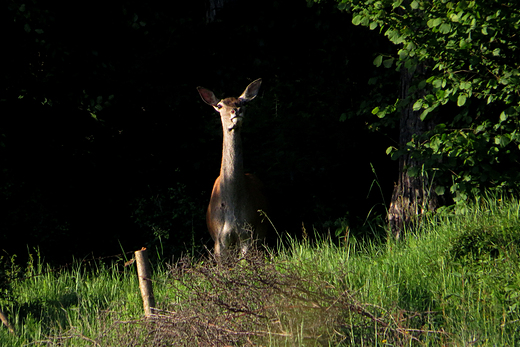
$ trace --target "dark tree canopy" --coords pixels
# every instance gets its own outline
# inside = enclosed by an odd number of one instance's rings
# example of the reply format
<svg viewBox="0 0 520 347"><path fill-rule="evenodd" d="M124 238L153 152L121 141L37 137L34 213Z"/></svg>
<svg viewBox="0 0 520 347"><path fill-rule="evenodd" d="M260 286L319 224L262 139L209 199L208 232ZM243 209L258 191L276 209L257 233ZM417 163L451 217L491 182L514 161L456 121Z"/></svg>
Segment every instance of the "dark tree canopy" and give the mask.
<svg viewBox="0 0 520 347"><path fill-rule="evenodd" d="M157 244L159 237L170 253L197 251L210 240L203 219L213 181L218 174L221 154L221 131L216 115L201 102L194 87L204 85L221 97L240 92L244 85L257 78L263 78L261 93L249 109L243 133L246 169L262 178L273 204L273 220L279 231L301 235L302 222L306 229L334 233L349 224L361 226L373 206L382 203L380 193L369 192L373 179L372 164L388 197L396 177L396 166L383 151L394 143L387 135L369 131L364 118L355 116L360 103L373 87L366 80L376 74L372 63L375 52L385 52L389 46L372 32L352 25L347 17L331 5L308 7L303 1L231 2L220 10L215 21L207 22L207 7L195 1L166 5L162 2L87 3L72 10L55 2L36 1L8 1L8 36L1 102L0 147L2 214L0 244L8 253L27 253L27 247L39 246L44 255L59 249L63 260L93 254L111 254Z"/></svg>

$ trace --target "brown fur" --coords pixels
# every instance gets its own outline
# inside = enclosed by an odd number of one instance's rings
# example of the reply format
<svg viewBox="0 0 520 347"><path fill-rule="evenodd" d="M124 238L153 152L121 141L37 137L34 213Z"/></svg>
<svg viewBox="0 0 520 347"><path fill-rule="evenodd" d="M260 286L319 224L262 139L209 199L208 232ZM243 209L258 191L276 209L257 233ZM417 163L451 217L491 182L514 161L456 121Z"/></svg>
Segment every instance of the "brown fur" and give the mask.
<svg viewBox="0 0 520 347"><path fill-rule="evenodd" d="M241 218L245 224L241 226L237 225L235 230L228 235L224 233L225 221L222 217L226 214L225 210L233 207L226 203L225 194L220 193L222 188L220 176L216 179L213 188L210 203L207 210L206 217L207 226L211 236L215 242L215 254L220 256L221 247L221 243L224 248L246 242L247 244L241 246L247 246L251 237L263 243L267 234L268 228L268 222L264 220L259 211L267 212L268 206L267 200L262 191L262 182L254 175L247 173L245 176L243 193L248 202L241 207ZM229 240L223 239L229 236Z"/></svg>
<svg viewBox="0 0 520 347"><path fill-rule="evenodd" d="M262 183L253 175L244 173L243 168L241 137L240 132L244 116L244 109L243 105L255 98L261 83L260 78L250 84L239 98L228 98L218 101L212 92L204 88L198 87L199 93L204 101L215 108L220 113L223 132L223 150L220 174L214 185L206 216L208 229L215 243L215 254L218 258L227 247L238 246L245 253L253 240L264 240L268 231L268 225L258 210L267 211L267 201L262 191Z"/></svg>

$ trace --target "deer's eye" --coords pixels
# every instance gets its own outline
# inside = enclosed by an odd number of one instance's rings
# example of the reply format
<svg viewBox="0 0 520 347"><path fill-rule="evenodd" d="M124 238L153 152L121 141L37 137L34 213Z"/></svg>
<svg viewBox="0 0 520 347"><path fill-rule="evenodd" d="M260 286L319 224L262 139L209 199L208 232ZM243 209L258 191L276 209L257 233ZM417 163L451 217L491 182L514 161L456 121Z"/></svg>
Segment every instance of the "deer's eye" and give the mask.
<svg viewBox="0 0 520 347"><path fill-rule="evenodd" d="M220 103L215 106L219 109L223 108L222 107L222 105Z"/></svg>

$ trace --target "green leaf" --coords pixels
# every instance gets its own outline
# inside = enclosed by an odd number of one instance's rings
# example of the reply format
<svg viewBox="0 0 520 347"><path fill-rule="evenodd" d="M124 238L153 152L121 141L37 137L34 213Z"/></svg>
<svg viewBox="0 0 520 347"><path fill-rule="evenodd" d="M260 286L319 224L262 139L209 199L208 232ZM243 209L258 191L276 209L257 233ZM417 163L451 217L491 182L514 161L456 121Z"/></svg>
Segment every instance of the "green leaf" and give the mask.
<svg viewBox="0 0 520 347"><path fill-rule="evenodd" d="M373 64L378 67L381 65L383 57L384 56L380 55L378 56L374 59Z"/></svg>
<svg viewBox="0 0 520 347"><path fill-rule="evenodd" d="M370 24L369 28L371 29L369 30L374 30L376 27L377 29L378 23L374 21L373 20Z"/></svg>
<svg viewBox="0 0 520 347"><path fill-rule="evenodd" d="M451 24L447 23L443 23L439 28L439 31L443 34L447 34L451 32Z"/></svg>
<svg viewBox="0 0 520 347"><path fill-rule="evenodd" d="M357 26L358 25L360 24L363 19L363 16L362 15L358 15L356 16L352 19L352 23Z"/></svg>
<svg viewBox="0 0 520 347"><path fill-rule="evenodd" d="M439 195L444 195L445 191L445 187L443 186L436 186L435 191L436 194Z"/></svg>
<svg viewBox="0 0 520 347"><path fill-rule="evenodd" d="M471 82L465 81L466 82L461 82L460 85L460 89L471 89Z"/></svg>
<svg viewBox="0 0 520 347"><path fill-rule="evenodd" d="M462 50L463 49L471 48L471 42L465 39L461 39L459 42L459 46Z"/></svg>
<svg viewBox="0 0 520 347"><path fill-rule="evenodd" d="M435 88L441 88L442 84L442 80L438 79L436 79L432 81L432 86Z"/></svg>
<svg viewBox="0 0 520 347"><path fill-rule="evenodd" d="M385 68L390 68L392 65L394 61L394 58L389 58L391 59L387 59L383 61L383 64Z"/></svg>
<svg viewBox="0 0 520 347"><path fill-rule="evenodd" d="M459 18L460 19L458 15L454 13L450 15L450 20L454 22L459 22Z"/></svg>
<svg viewBox="0 0 520 347"><path fill-rule="evenodd" d="M389 39L389 40L395 44L399 44L403 42L404 40L404 36L401 35L399 31L390 29L386 31L385 34Z"/></svg>
<svg viewBox="0 0 520 347"><path fill-rule="evenodd" d="M511 141L511 139L506 135L499 135L495 137L495 144L499 145L502 147L504 147L508 145Z"/></svg>
<svg viewBox="0 0 520 347"><path fill-rule="evenodd" d="M419 99L414 103L413 107L413 111L419 111L422 107L423 103L423 99Z"/></svg>
<svg viewBox="0 0 520 347"><path fill-rule="evenodd" d="M394 1L392 5L393 9L394 9L401 6L401 5L403 1L404 0L397 0L395 1Z"/></svg>
<svg viewBox="0 0 520 347"><path fill-rule="evenodd" d="M457 102L457 104L459 107L464 105L466 102L466 97L467 99L466 95L462 94L459 94Z"/></svg>
<svg viewBox="0 0 520 347"><path fill-rule="evenodd" d="M440 147L441 142L439 136L434 136L430 141L429 146L434 152L438 152L438 151Z"/></svg>
<svg viewBox="0 0 520 347"><path fill-rule="evenodd" d="M395 147L391 146L386 149L386 154L389 155L395 150Z"/></svg>
<svg viewBox="0 0 520 347"><path fill-rule="evenodd" d="M414 70L416 66L416 61L413 59L406 59L405 62L405 68L409 70Z"/></svg>
<svg viewBox="0 0 520 347"><path fill-rule="evenodd" d="M475 130L476 133L478 133L482 132L486 130L486 126L483 124L482 124L478 126L477 127Z"/></svg>
<svg viewBox="0 0 520 347"><path fill-rule="evenodd" d="M503 85L508 85L510 82L510 78L508 77L500 77L499 81L498 82Z"/></svg>
<svg viewBox="0 0 520 347"><path fill-rule="evenodd" d="M412 52L416 49L416 45L412 42L408 42L406 45L406 49L411 52Z"/></svg>
<svg viewBox="0 0 520 347"><path fill-rule="evenodd" d="M418 2L414 0L411 4L412 5L410 5L412 9L417 9L419 7L419 3Z"/></svg>
<svg viewBox="0 0 520 347"><path fill-rule="evenodd" d="M428 115L435 107L430 107L426 109L421 113L420 117L421 121L424 121Z"/></svg>
<svg viewBox="0 0 520 347"><path fill-rule="evenodd" d="M440 18L436 18L434 19L430 19L427 23L428 27L432 28L435 27L439 26L442 22L442 19Z"/></svg>

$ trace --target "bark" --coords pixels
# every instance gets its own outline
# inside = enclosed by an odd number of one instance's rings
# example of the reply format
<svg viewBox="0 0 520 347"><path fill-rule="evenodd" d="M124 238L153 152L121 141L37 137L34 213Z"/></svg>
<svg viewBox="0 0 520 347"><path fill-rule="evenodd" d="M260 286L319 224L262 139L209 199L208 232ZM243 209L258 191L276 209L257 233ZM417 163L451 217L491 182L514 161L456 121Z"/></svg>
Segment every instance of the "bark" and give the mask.
<svg viewBox="0 0 520 347"><path fill-rule="evenodd" d="M399 177L394 189L388 213L388 217L389 225L394 236L398 239L404 227L417 220L417 217L427 211L433 211L440 206L441 200L435 192L435 186L432 177L420 174L415 177L411 177L407 172L409 168L422 166L423 162L414 158L408 153L403 155L399 159ZM420 118L421 111L413 111L413 102L411 102L401 111L399 144L400 148L405 148L412 139L414 135L420 135L429 130L433 129L437 123L437 117L433 116L423 122ZM423 67L419 66L413 73L404 68L401 73L401 99L404 100L410 97L410 88L415 80L421 78Z"/></svg>

